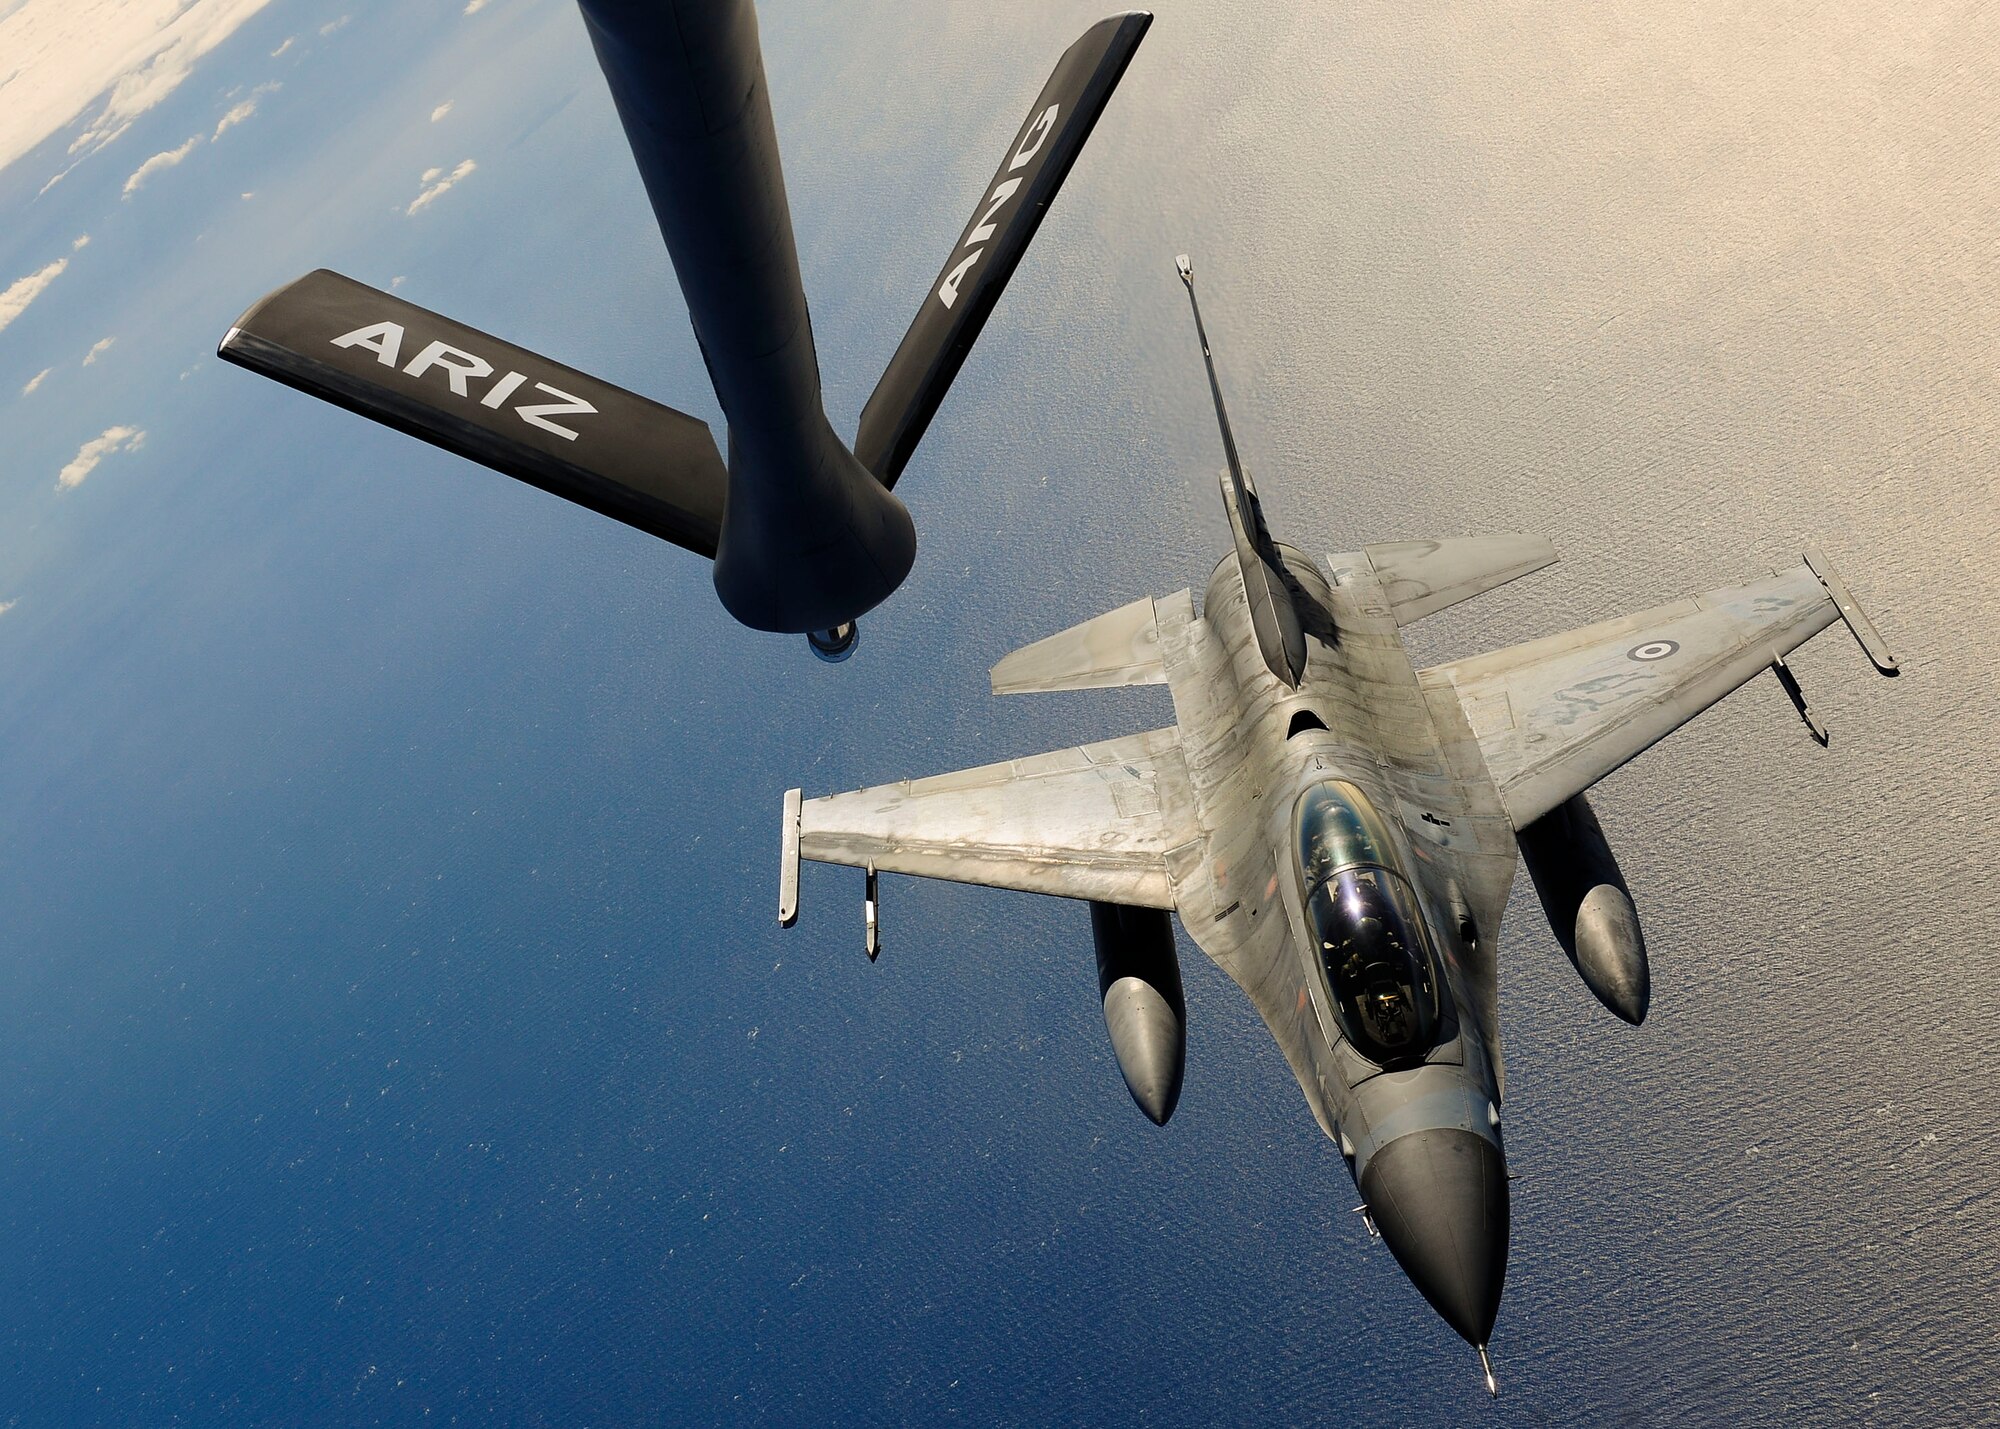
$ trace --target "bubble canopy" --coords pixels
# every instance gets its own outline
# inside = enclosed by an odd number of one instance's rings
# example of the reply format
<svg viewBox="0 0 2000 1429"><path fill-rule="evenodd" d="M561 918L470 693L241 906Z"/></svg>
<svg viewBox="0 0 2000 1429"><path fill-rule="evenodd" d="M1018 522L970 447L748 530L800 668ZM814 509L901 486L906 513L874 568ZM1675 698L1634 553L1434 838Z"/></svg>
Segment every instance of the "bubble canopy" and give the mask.
<svg viewBox="0 0 2000 1429"><path fill-rule="evenodd" d="M1307 918L1326 977L1334 1013L1345 1037L1361 1055L1384 1067L1418 1060L1443 1039L1448 1021L1440 997L1441 981L1413 890L1391 866L1393 845L1383 820L1359 788L1345 781L1324 781L1303 792L1295 809L1296 846Z"/></svg>
<svg viewBox="0 0 2000 1429"><path fill-rule="evenodd" d="M1361 864L1389 867L1394 863L1390 850L1394 848L1382 819L1359 788L1344 780L1318 782L1301 795L1294 813L1301 872L1308 891L1340 868Z"/></svg>

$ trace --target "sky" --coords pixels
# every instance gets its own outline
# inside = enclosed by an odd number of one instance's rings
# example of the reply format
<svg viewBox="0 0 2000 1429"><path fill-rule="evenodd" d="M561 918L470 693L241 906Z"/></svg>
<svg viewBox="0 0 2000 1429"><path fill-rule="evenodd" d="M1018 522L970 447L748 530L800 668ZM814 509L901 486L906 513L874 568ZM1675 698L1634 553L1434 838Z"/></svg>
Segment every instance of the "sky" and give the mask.
<svg viewBox="0 0 2000 1429"><path fill-rule="evenodd" d="M573 6L562 0L347 6L314 0L0 1L0 1307L0 1423L1546 1422L1965 1422L2000 1398L1994 1103L1995 708L2000 520L2000 184L1990 162L2000 15L1970 3L1788 10L1235 4L1165 8L901 486L919 525L918 567L840 667L730 622L686 553L215 361L214 342L263 293L324 265L719 423L681 300ZM1221 456L1172 255L1192 252L1237 434L1278 537L1308 550L1516 529L1551 536L1560 564L1409 632L1419 665L1499 647L1832 552L1907 667L1881 681L1837 628L1791 659L1834 743L1818 751L1773 683L1757 680L1593 794L1653 948L1654 1011L1632 1031L1588 998L1519 884L1500 948L1515 1239L1489 1406L1472 1360L1357 1224L1354 1190L1244 998L1183 940L1191 1026L1186 1092L1164 1130L1130 1106L1102 1031L1084 910L1055 899L885 879L883 961L862 956L859 875L809 866L798 928L773 920L778 801L1117 736L1170 718L1157 690L993 700L985 671L1010 649L1141 595L1201 587L1227 541L1212 474ZM999 7L767 3L763 42L831 419L846 433L1050 64L1100 12L1066 0Z"/></svg>

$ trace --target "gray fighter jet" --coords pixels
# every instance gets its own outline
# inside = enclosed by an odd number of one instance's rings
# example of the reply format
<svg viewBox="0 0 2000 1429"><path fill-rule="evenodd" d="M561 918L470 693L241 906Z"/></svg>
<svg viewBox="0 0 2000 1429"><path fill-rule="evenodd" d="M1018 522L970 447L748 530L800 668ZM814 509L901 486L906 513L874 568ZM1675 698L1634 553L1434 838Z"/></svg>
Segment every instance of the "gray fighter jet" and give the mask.
<svg viewBox="0 0 2000 1429"><path fill-rule="evenodd" d="M1253 1001L1359 1188L1364 1216L1435 1311L1477 1350L1493 1390L1487 1347L1501 1297L1510 1233L1494 950L1518 860L1523 857L1559 940L1595 996L1631 1024L1648 1009L1648 964L1634 905L1583 791L1763 670L1772 670L1821 744L1825 741L1782 657L1839 618L1885 676L1898 665L1825 556L1669 605L1427 670L1413 669L1400 628L1553 562L1547 540L1516 536L1376 544L1319 559L1272 540L1235 446L1205 333L1200 335L1227 461L1221 485L1234 544L1215 568L1198 611L1189 591L1134 602L1010 654L991 671L996 695L1165 683L1174 701L1174 726L994 765L819 798L785 795L779 921L797 918L800 858L865 868L867 953L878 952L877 873L888 871L1088 900L1109 1040L1134 1101L1157 1124L1173 1114L1183 1080L1186 1016L1170 914ZM1183 257L1178 271L1194 304L1193 269Z"/></svg>
<svg viewBox="0 0 2000 1429"><path fill-rule="evenodd" d="M758 630L806 634L823 659L851 653L856 619L898 588L915 561L915 529L894 488L1151 23L1144 11L1115 15L1093 26L1059 58L864 409L851 447L835 433L822 404L818 367L751 0L579 0L579 7L679 279L702 355L728 424L728 462L701 420L328 270L315 271L262 298L224 334L218 356L469 458L713 560L716 592L734 618Z"/></svg>

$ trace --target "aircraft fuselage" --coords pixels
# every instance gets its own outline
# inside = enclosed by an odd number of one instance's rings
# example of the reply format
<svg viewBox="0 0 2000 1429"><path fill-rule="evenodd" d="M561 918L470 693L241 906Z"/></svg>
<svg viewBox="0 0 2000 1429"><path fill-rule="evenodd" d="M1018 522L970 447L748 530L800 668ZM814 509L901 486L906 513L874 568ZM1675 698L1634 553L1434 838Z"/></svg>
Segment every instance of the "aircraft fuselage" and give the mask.
<svg viewBox="0 0 2000 1429"><path fill-rule="evenodd" d="M1159 603L1162 663L1172 692L1198 818L1207 834L1210 857L1176 872L1176 900L1188 934L1242 986L1270 1027L1323 1129L1340 1147L1377 1225L1419 1288L1466 1339L1483 1345L1497 1307L1506 1254L1507 1211L1492 949L1516 863L1512 830L1455 703L1433 702L1404 651L1388 602L1366 555L1330 557L1324 569L1296 550L1277 547L1308 640L1305 667L1296 690L1276 679L1258 648L1234 552L1217 565L1198 618L1186 593ZM1373 833L1312 868L1313 821L1352 805Z"/></svg>

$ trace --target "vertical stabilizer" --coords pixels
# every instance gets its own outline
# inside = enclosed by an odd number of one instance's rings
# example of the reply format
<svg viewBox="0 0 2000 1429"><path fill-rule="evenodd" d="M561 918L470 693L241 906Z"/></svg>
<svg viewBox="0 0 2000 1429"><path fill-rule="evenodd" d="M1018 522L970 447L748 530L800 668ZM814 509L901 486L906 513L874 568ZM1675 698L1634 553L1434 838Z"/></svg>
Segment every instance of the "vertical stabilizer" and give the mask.
<svg viewBox="0 0 2000 1429"><path fill-rule="evenodd" d="M1193 271L1188 255L1178 255L1175 264L1190 299L1227 460L1221 479L1225 507L1231 527L1253 628L1261 656L1273 675L1289 687L1296 689L1305 671L1306 655L1303 627L1279 572L1279 561L1263 519L1255 488L1240 461L1195 294Z"/></svg>

